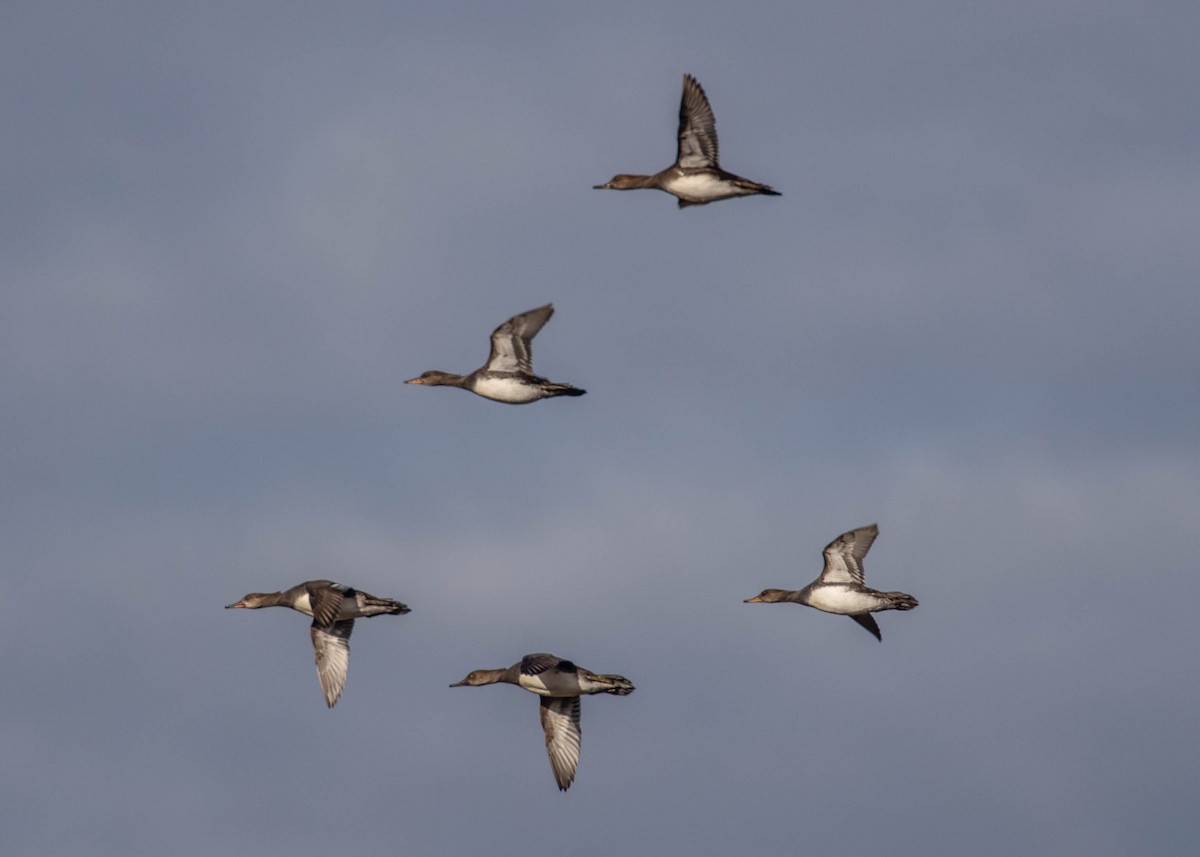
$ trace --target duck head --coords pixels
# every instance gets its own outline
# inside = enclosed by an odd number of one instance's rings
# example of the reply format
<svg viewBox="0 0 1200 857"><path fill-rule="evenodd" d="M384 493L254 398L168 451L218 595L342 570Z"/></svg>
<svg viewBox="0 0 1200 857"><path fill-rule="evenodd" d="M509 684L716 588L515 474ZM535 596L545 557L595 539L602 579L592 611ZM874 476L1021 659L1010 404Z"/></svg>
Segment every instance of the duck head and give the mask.
<svg viewBox="0 0 1200 857"><path fill-rule="evenodd" d="M788 593L784 590L774 589L765 589L757 596L744 600L744 603L774 603L783 601Z"/></svg>
<svg viewBox="0 0 1200 857"><path fill-rule="evenodd" d="M420 376L405 381L406 384L414 384L432 386L448 385L455 386L461 386L464 379L460 376L436 370L431 370L422 373Z"/></svg>

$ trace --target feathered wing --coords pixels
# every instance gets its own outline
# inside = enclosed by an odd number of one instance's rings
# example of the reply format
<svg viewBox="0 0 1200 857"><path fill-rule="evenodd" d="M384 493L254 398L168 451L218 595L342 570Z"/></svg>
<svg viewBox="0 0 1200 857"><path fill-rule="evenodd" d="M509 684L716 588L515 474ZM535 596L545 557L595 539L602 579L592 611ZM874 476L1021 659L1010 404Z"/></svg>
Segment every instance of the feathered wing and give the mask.
<svg viewBox="0 0 1200 857"><path fill-rule="evenodd" d="M314 626L325 628L333 624L337 619L341 611L344 598L348 596L353 597L355 593L352 589L344 585L322 580L309 582L305 585L314 619Z"/></svg>
<svg viewBox="0 0 1200 857"><path fill-rule="evenodd" d="M534 676L552 670L574 673L577 669L572 662L564 660L550 653L533 653L523 657L520 666L520 673L529 676Z"/></svg>
<svg viewBox="0 0 1200 857"><path fill-rule="evenodd" d="M876 622L870 613L865 613L861 614L848 614L850 618L864 628L874 636L881 642L882 638L880 630Z"/></svg>
<svg viewBox="0 0 1200 857"><path fill-rule="evenodd" d="M680 108L678 135L677 165L686 168L717 168L719 164L718 144L714 115L704 92L699 83L689 74L684 76L684 82Z"/></svg>
<svg viewBox="0 0 1200 857"><path fill-rule="evenodd" d="M580 757L581 737L581 702L579 696L567 697L540 697L540 713L548 756L559 790L567 791L573 781Z"/></svg>
<svg viewBox="0 0 1200 857"><path fill-rule="evenodd" d="M334 707L342 694L347 678L349 659L349 641L354 625L354 620L342 620L321 628L315 621L310 630L314 649L317 673L327 704L330 708Z"/></svg>
<svg viewBox="0 0 1200 857"><path fill-rule="evenodd" d="M532 362L531 341L554 313L551 303L538 308L512 317L495 329L491 336L491 352L485 368L490 371L532 373Z"/></svg>
<svg viewBox="0 0 1200 857"><path fill-rule="evenodd" d="M841 534L823 549L824 567L819 579L823 584L840 583L851 583L864 586L863 560L878 534L877 525L873 524Z"/></svg>

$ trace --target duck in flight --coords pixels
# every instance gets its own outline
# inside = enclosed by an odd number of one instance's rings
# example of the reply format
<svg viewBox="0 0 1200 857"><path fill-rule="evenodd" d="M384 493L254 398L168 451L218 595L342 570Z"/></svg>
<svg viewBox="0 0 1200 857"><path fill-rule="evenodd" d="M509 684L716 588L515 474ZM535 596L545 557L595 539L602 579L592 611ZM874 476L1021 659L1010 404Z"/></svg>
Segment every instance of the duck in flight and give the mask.
<svg viewBox="0 0 1200 857"><path fill-rule="evenodd" d="M580 694L605 693L624 696L633 692L635 686L622 676L596 674L549 653L536 653L524 656L521 661L507 668L473 670L462 680L449 686L479 686L497 683L510 683L539 695L541 719L547 751L554 776L560 790L565 792L573 782L580 756L581 735L580 718Z"/></svg>
<svg viewBox="0 0 1200 857"><path fill-rule="evenodd" d="M349 641L356 618L364 618L382 614L399 615L409 613L410 609L399 601L376 597L342 584L326 580L312 580L283 591L270 593L251 593L226 607L253 609L275 606L289 607L313 618L310 630L319 681L328 707L333 708L342 694L346 682L349 659Z"/></svg>
<svg viewBox="0 0 1200 857"><path fill-rule="evenodd" d="M918 601L910 595L900 592L882 592L865 587L863 560L878 534L878 525L872 524L842 534L824 548L824 569L815 581L798 591L767 589L755 597L746 599L744 603L767 603L788 602L804 604L825 612L847 615L881 641L881 632L871 613L887 610L910 610L918 606Z"/></svg>
<svg viewBox="0 0 1200 857"><path fill-rule="evenodd" d="M650 176L619 174L608 182L593 189L624 189L657 188L678 197L678 208L704 204L733 197L759 194L766 195L782 195L770 187L722 170L719 165L718 144L714 115L703 89L693 76L685 74L679 117L677 157L675 163L660 172Z"/></svg>
<svg viewBox="0 0 1200 857"><path fill-rule="evenodd" d="M491 351L487 362L484 366L465 376L433 370L427 371L404 383L431 386L443 385L463 388L485 398L509 404L522 404L558 396L583 396L586 391L564 383L555 383L532 373L531 341L554 313L551 303L543 306L512 317L495 329L491 335Z"/></svg>

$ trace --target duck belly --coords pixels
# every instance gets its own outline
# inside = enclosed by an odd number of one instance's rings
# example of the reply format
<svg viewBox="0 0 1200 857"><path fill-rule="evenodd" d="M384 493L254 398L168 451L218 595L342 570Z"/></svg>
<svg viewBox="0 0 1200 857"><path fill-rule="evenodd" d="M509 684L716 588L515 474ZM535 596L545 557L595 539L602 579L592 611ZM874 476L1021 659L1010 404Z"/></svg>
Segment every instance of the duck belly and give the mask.
<svg viewBox="0 0 1200 857"><path fill-rule="evenodd" d="M877 610L881 605L880 598L866 591L842 586L822 586L811 590L805 603L819 610L826 612L845 615L863 614Z"/></svg>
<svg viewBox="0 0 1200 857"><path fill-rule="evenodd" d="M519 686L530 691L542 696L552 696L559 695L550 689L543 680L542 675L519 675L518 680Z"/></svg>
<svg viewBox="0 0 1200 857"><path fill-rule="evenodd" d="M687 201L701 204L745 193L735 185L710 173L694 173L671 178L664 187L667 191Z"/></svg>
<svg viewBox="0 0 1200 857"><path fill-rule="evenodd" d="M516 378L484 378L477 379L472 391L486 398L506 403L517 404L532 402L544 397L544 392L539 386L525 382Z"/></svg>

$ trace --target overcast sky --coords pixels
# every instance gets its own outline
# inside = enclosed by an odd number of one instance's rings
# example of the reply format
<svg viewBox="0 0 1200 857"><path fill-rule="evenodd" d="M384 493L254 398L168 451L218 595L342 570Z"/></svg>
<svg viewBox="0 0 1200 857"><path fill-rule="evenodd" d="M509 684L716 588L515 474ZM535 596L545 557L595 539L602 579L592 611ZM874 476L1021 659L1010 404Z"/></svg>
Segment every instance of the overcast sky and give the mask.
<svg viewBox="0 0 1200 857"><path fill-rule="evenodd" d="M0 12L0 442L4 592L0 598L0 851L7 855L687 855L1193 855L1199 840L1200 581L1200 8L1193 2L421 3L21 3ZM447 688L473 668L505 666L537 650L632 679L637 693L584 699L582 759L573 789L559 794L546 759L534 697L513 687ZM324 576L408 603L413 613L359 622L345 695L331 712L318 689L305 617L287 610L223 611L237 597ZM666 193L592 191L617 172L656 172L671 163L682 74L701 81L716 113L723 167L783 192L679 211ZM430 368L467 373L486 359L489 331L510 315L552 301L558 312L535 341L535 369L589 394L516 407L400 382ZM848 619L793 605L743 605L764 587L799 588L820 572L820 549L843 530L878 521L866 583L916 595L919 609L879 614L882 645Z"/></svg>

